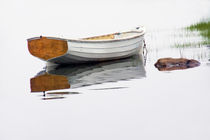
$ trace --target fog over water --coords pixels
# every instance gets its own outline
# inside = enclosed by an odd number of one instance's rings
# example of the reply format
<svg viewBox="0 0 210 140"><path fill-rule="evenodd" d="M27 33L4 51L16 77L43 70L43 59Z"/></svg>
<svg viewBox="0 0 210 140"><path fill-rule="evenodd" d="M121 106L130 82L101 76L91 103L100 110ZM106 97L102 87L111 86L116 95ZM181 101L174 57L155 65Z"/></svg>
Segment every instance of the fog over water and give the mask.
<svg viewBox="0 0 210 140"><path fill-rule="evenodd" d="M97 140L118 139L125 140L130 139L159 140L175 140L179 139L184 140L210 140L210 101L210 85L210 44L205 42L210 40L202 36L199 31L191 31L183 29L202 20L208 21L210 17L210 0L160 0L156 1L148 0L104 0L100 1L92 0L79 0L75 1L59 0L38 0L34 1L30 0L0 0L0 46L1 50L0 61L1 68L0 73L0 140L25 140L50 139L52 140L61 139L65 140L70 139L79 140L88 139ZM44 98L41 93L31 93L30 79L45 68L46 63L30 55L27 48L27 39L41 35L68 38L78 38L115 32L131 29L139 25L144 25L147 30L145 37L148 53L139 59L131 59L98 65L91 67L76 67L74 73L67 73L69 79L70 85L77 87L63 90L53 91L51 92L64 92L61 94L47 94ZM195 59L201 62L200 66L192 69L164 72L158 71L153 65L161 57L182 57L191 59ZM51 71L58 74L61 71Z"/></svg>

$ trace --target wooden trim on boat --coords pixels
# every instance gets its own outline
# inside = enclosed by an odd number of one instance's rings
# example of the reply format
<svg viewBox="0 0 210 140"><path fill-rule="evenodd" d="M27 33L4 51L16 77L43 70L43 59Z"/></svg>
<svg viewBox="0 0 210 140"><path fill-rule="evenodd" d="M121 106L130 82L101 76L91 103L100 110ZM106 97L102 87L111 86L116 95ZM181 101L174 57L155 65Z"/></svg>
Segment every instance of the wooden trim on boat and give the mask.
<svg viewBox="0 0 210 140"><path fill-rule="evenodd" d="M68 45L66 40L48 39L50 38L45 37L41 37L33 40L28 40L28 48L30 53L35 56L41 59L48 60L52 58L53 58L64 55L68 50Z"/></svg>
<svg viewBox="0 0 210 140"><path fill-rule="evenodd" d="M104 35L91 37L87 38L83 38L83 40L101 40L114 39L114 35L116 34L107 34L109 35Z"/></svg>

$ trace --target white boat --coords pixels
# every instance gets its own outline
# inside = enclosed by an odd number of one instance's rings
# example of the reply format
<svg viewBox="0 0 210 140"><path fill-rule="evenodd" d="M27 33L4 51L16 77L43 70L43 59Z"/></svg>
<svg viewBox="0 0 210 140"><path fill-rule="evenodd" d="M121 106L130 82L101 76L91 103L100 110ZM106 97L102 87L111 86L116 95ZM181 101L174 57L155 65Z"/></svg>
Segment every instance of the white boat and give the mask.
<svg viewBox="0 0 210 140"><path fill-rule="evenodd" d="M124 58L132 56L139 53L143 52L144 41L145 27L141 26L126 32L122 32L105 35L79 39L66 39L51 37L41 37L43 36L28 39L28 47L29 51L32 55L41 59L45 61L60 64L84 63L89 62L94 62L111 60Z"/></svg>

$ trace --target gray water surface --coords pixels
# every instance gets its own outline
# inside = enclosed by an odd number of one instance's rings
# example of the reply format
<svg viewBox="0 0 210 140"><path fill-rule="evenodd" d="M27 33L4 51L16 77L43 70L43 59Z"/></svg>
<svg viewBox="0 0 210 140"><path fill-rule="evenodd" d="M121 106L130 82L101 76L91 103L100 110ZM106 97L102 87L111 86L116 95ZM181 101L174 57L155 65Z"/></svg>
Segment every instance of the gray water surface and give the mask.
<svg viewBox="0 0 210 140"><path fill-rule="evenodd" d="M27 140L48 139L55 140L60 139L65 140L69 139L78 140L88 139L95 140L119 139L124 140L132 139L137 140L141 139L148 140L158 139L159 140L210 140L210 134L210 44L207 43L206 38L201 35L199 31L191 31L184 29L191 25L210 18L210 0L181 0L173 1L161 0L155 1L147 0L139 1L135 0L113 1L109 0L103 1L84 1L80 0L76 1L43 1L39 0L35 1L28 1L22 0L18 1L6 0L0 1L0 45L1 49L0 62L1 69L0 76L0 140ZM45 98L42 92L31 93L30 79L36 76L39 72L44 70L45 63L38 59L30 55L27 49L27 38L43 35L69 38L78 37L83 37L109 33L131 28L142 24L146 26L147 30L145 37L148 53L139 59L129 59L92 66L63 69L58 69L50 73L55 74L64 73L70 77L68 79L73 88L46 92ZM159 71L154 67L154 63L159 59L165 57L181 57L198 60L202 64L198 67L184 70L170 71Z"/></svg>

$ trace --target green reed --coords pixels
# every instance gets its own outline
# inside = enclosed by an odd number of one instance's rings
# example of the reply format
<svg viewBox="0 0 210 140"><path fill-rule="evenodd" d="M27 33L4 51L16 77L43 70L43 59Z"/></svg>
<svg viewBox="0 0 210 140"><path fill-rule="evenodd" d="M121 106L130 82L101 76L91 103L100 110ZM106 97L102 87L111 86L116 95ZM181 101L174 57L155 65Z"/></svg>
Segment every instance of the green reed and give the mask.
<svg viewBox="0 0 210 140"><path fill-rule="evenodd" d="M202 36L208 39L209 42L210 40L210 21L201 21L201 22L194 24L186 28L192 31L194 31L195 30L200 32L201 36Z"/></svg>

